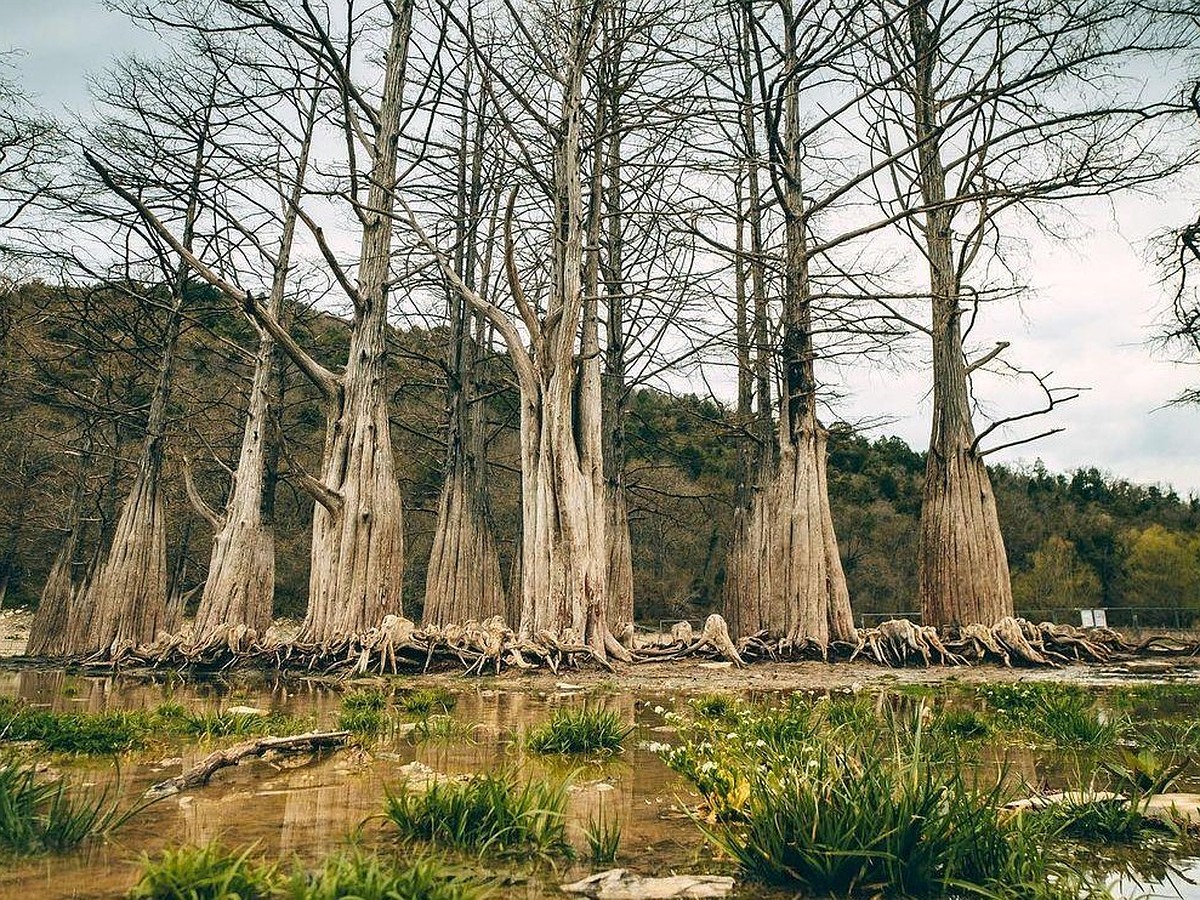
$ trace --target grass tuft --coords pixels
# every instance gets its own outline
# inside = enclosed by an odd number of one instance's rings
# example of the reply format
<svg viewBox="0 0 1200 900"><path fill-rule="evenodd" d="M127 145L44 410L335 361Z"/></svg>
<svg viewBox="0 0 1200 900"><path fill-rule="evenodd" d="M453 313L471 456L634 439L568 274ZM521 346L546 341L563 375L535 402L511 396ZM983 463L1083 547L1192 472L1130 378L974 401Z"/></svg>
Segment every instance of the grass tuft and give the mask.
<svg viewBox="0 0 1200 900"><path fill-rule="evenodd" d="M350 731L363 736L374 736L383 731L388 722L387 709L389 698L380 688L360 688L349 692L343 696L337 723L339 729Z"/></svg>
<svg viewBox="0 0 1200 900"><path fill-rule="evenodd" d="M193 712L176 703L166 703L153 710L109 710L97 713L75 712L60 713L12 700L0 700L0 741L31 741L48 751L99 755L123 752L143 747L151 737L191 737L207 739L235 736L296 733L307 728L307 721L280 714L261 715L241 714L210 710Z"/></svg>
<svg viewBox="0 0 1200 900"><path fill-rule="evenodd" d="M135 900L263 900L274 895L279 869L254 857L255 845L236 853L216 841L202 846L187 846L165 850L154 857L142 856L140 878L129 895Z"/></svg>
<svg viewBox="0 0 1200 900"><path fill-rule="evenodd" d="M118 809L116 802L109 802L109 792L73 792L65 780L46 782L38 780L33 771L10 760L0 762L0 848L13 855L31 855L43 852L63 852L77 848L91 837L109 833L124 823L145 805L136 805L123 812Z"/></svg>
<svg viewBox="0 0 1200 900"><path fill-rule="evenodd" d="M943 707L934 717L930 725L932 731L939 736L955 740L970 740L986 737L992 730L987 720L974 710Z"/></svg>
<svg viewBox="0 0 1200 900"><path fill-rule="evenodd" d="M588 845L590 862L597 865L610 864L614 862L620 847L622 831L619 819L606 817L602 807L599 815L589 817L584 833Z"/></svg>
<svg viewBox="0 0 1200 900"><path fill-rule="evenodd" d="M465 781L438 781L424 791L401 789L386 792L384 813L405 840L418 841L481 854L537 856L544 858L571 855L571 848L566 838L565 815L567 796L565 783L551 784L544 781L521 783L511 771L500 771L475 776Z"/></svg>
<svg viewBox="0 0 1200 900"><path fill-rule="evenodd" d="M633 728L624 724L619 714L613 711L584 706L579 708L564 708L556 710L549 721L534 729L528 736L527 745L532 752L543 754L615 753L621 751L623 742L632 732Z"/></svg>
<svg viewBox="0 0 1200 900"><path fill-rule="evenodd" d="M739 703L736 698L722 694L703 694L688 701L699 716L710 719L723 719L728 717L738 709Z"/></svg>
<svg viewBox="0 0 1200 900"><path fill-rule="evenodd" d="M469 723L460 721L449 715L431 715L420 718L410 736L410 741L415 744L445 742L458 742L473 743L475 738L475 728Z"/></svg>
<svg viewBox="0 0 1200 900"><path fill-rule="evenodd" d="M291 900L475 900L485 895L483 885L477 880L432 858L420 858L401 867L392 862L357 849L328 857L315 872L296 872L282 888L280 895Z"/></svg>
<svg viewBox="0 0 1200 900"><path fill-rule="evenodd" d="M665 763L693 783L705 801L707 816L697 822L707 837L735 861L747 879L786 888L807 896L955 897L964 896L1075 899L1091 890L1060 846L1055 824L1043 817L999 814L1004 802L1002 774L989 787L945 754L945 740L929 742L922 709L876 719L869 728L858 703L848 703L835 715L831 704L789 702L779 709L749 708L734 721L715 723L698 719L680 729L681 743L662 752ZM881 731L892 736L881 743Z"/></svg>
<svg viewBox="0 0 1200 900"><path fill-rule="evenodd" d="M434 712L449 713L454 709L457 703L457 698L455 694L441 687L419 689L400 695L397 700L397 705L402 711L419 716L426 716Z"/></svg>

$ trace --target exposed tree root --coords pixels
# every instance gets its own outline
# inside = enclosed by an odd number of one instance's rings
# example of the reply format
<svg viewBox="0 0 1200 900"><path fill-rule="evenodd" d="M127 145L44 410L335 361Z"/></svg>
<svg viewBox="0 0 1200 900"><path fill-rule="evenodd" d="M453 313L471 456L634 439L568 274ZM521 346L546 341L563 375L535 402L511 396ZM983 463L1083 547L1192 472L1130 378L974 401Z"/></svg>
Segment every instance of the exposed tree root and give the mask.
<svg viewBox="0 0 1200 900"><path fill-rule="evenodd" d="M733 641L723 617L711 614L698 635L688 623L677 623L669 633L627 649L613 640L607 658L570 630L556 634L545 630L523 640L498 617L444 626L420 626L401 616L386 616L381 626L354 637L319 644L288 638L273 630L262 636L243 626L226 626L199 642L186 631L112 656L98 655L74 660L86 666L107 668L187 668L211 671L241 666L332 674L413 673L460 668L466 675L497 674L506 669L546 669L556 674L565 669L596 666L613 672L612 659L634 663L691 659L724 660L739 667L763 660L871 661L887 667L998 663L1005 666L1055 667L1073 662L1109 663L1142 655L1183 655L1197 649L1158 637L1134 644L1112 629L1084 629L1007 617L992 626L973 625L939 630L902 619L888 620L871 629L858 629L854 641L834 641L827 645L774 638L762 632Z"/></svg>

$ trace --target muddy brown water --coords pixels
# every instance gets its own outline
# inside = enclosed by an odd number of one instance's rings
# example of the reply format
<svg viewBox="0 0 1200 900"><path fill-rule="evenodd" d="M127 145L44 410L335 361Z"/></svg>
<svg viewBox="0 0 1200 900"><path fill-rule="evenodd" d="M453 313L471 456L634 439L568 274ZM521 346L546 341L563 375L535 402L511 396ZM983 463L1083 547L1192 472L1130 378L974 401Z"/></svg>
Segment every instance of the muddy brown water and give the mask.
<svg viewBox="0 0 1200 900"><path fill-rule="evenodd" d="M657 692L644 683L631 689L591 678L588 692L556 689L550 681L510 685L503 680L441 680L458 696L453 718L473 728L472 738L413 743L408 736L384 736L365 749L353 748L324 755L248 761L217 773L209 785L151 804L108 838L75 853L18 861L0 870L0 898L112 898L124 896L136 880L139 856L171 846L219 839L232 848L253 845L265 857L312 861L343 846L361 825L364 841L383 852L412 853L391 842L378 818L386 790L404 780L403 766L417 761L439 773L455 776L513 765L530 778L572 778L568 816L572 840L583 849L583 826L599 813L622 824L622 841L617 863L641 874L730 872L709 851L683 809L697 797L646 745L673 739L663 715L689 693L672 684ZM318 727L333 727L345 689L325 681L252 676L226 681L189 682L72 675L57 670L0 671L0 694L59 710L151 709L170 701L200 711L247 705L309 719ZM624 753L603 761L565 762L525 754L521 735L560 705L584 702L618 709L637 728ZM108 785L130 803L151 785L188 768L220 744L166 738L119 758L53 756L50 764L76 784ZM1112 880L1120 896L1168 896L1200 900L1200 860L1182 860L1148 877ZM1006 754L1006 762L1031 784L1067 786L1079 763L1052 752L1019 750ZM523 898L564 897L556 885L588 873L590 868L576 864L556 872L544 868L498 888L492 896ZM789 897L795 895L739 885L734 897ZM1108 682L1107 673L1092 671L1087 678L1099 685ZM774 684L754 686L773 694Z"/></svg>

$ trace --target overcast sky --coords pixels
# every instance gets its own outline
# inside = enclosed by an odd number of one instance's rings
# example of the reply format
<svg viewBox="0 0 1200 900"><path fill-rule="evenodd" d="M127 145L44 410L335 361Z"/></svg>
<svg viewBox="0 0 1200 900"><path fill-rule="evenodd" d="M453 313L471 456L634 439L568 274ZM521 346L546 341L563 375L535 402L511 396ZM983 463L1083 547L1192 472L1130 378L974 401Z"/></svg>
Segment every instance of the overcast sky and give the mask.
<svg viewBox="0 0 1200 900"><path fill-rule="evenodd" d="M1166 226L1195 218L1196 190L1175 188L1158 196L1121 199L1112 210L1100 203L1088 209L1065 243L1037 238L1029 246L1028 280L1034 291L1022 302L988 310L988 320L977 330L979 341L1011 340L1010 361L1038 371L1055 371L1055 382L1088 388L1078 400L1061 408L1043 427L1065 427L1065 432L1033 445L998 454L997 459L1028 462L1039 456L1052 471L1093 465L1138 482L1170 484L1183 494L1200 493L1200 408L1163 408L1189 381L1200 382L1200 369L1180 367L1153 353L1148 345L1166 301L1149 259L1148 238ZM14 61L21 84L40 104L56 113L87 108L87 74L100 71L113 57L133 52L153 52L156 40L95 0L0 0L0 46L21 51ZM876 434L898 434L919 450L927 443L929 410L926 379L916 366L898 371L855 369L840 373L847 395L837 412L849 421L890 419Z"/></svg>

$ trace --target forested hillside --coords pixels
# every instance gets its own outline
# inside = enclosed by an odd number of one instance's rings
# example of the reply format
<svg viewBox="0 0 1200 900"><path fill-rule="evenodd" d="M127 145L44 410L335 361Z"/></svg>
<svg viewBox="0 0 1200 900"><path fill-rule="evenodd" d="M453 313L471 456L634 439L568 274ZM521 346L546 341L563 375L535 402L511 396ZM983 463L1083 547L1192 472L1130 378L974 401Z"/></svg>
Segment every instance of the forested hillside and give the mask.
<svg viewBox="0 0 1200 900"><path fill-rule="evenodd" d="M97 286L86 292L32 282L2 293L1 403L5 423L0 462L0 575L5 605L34 605L63 535L80 464L85 467L88 525L75 564L83 570L113 523L115 504L131 478L131 460L143 436L145 407L160 316L133 302L121 303L121 285ZM1094 469L1052 474L1038 464L1027 470L991 466L1019 612L1085 606L1169 608L1200 612L1200 501L1156 486L1140 486ZM646 623L719 611L733 511L736 452L732 411L713 400L638 389L632 392L625 434L637 620ZM182 473L188 458L199 493L214 506L224 499L238 448L254 332L226 314L219 296L197 288L183 336L167 449L168 545L173 591L194 607L209 558L211 528L189 503ZM916 611L916 545L926 458L897 437L871 437L834 425L829 442L829 486L842 557L856 614L872 622L876 614ZM445 332L401 327L391 333L392 434L408 517L406 525L411 557L404 610L419 619L445 455ZM274 514L279 545L276 611L302 615L306 599L311 501L296 484L301 472L317 465L322 439L319 400L293 370L285 372L284 442ZM519 524L515 399L507 363L497 356L486 361L489 479L504 576L509 577ZM333 361L345 354L348 331L342 320L298 310L302 343L319 358ZM1146 612L1140 620L1173 622L1171 614Z"/></svg>

